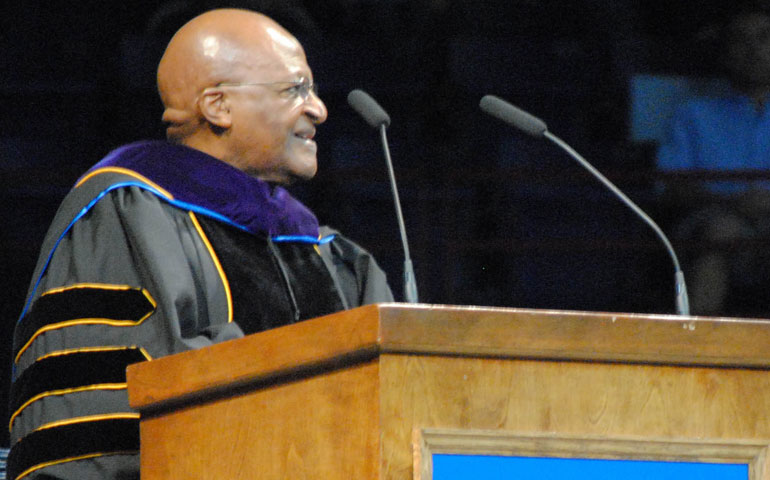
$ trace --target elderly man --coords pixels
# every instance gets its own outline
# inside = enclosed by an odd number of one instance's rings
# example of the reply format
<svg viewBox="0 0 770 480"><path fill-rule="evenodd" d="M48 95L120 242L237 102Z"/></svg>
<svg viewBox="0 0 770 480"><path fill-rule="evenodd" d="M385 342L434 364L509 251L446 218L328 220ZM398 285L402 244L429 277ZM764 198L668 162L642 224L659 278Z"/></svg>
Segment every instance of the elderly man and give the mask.
<svg viewBox="0 0 770 480"><path fill-rule="evenodd" d="M15 335L9 478L58 478L65 479L138 478L138 415L127 406L125 367L132 362L150 359L364 304L393 299L383 273L367 253L338 234L320 226L314 215L278 185L312 178L316 172L316 126L327 118L327 109L315 93L312 75L300 43L277 23L259 13L228 9L205 12L182 27L171 40L157 70L169 142L140 142L117 149L87 172L65 199L49 231Z"/></svg>

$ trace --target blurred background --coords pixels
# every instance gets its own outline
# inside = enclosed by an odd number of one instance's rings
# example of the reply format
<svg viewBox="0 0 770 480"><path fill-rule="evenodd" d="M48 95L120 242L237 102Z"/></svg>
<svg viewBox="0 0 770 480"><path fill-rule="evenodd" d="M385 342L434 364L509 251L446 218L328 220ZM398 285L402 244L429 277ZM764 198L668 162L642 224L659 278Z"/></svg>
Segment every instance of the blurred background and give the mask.
<svg viewBox="0 0 770 480"><path fill-rule="evenodd" d="M287 27L303 44L331 117L319 130L319 174L312 183L291 188L321 219L369 249L387 272L395 294L401 298L402 252L386 169L377 134L345 104L350 89L366 89L388 112L393 122L388 131L422 303L656 313L674 313L673 269L668 255L651 230L564 153L548 142L524 136L481 113L477 105L483 94L497 94L547 121L550 130L580 151L667 230L685 213L661 200L661 182L679 178L656 170L656 152L675 104L707 88L720 88L721 67L715 52L715 33L737 4L720 0L302 0L66 2L28 0L3 7L0 42L0 307L4 342L0 350L3 379L9 378L11 337L46 229L60 201L79 175L113 148L133 140L164 137L153 74L171 34L192 16L214 7L234 6L263 11ZM726 303L721 315L768 317L767 301ZM682 258L713 244L674 244ZM723 248L766 248L767 242L757 239ZM6 406L6 380L2 381L0 404ZM0 445L8 443L6 429L0 429Z"/></svg>

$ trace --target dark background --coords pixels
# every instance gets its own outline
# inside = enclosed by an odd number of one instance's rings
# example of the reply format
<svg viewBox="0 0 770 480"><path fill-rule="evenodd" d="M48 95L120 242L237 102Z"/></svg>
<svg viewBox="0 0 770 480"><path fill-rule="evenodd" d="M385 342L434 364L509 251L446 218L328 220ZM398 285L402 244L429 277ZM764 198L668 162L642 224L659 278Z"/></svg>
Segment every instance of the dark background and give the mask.
<svg viewBox="0 0 770 480"><path fill-rule="evenodd" d="M162 138L161 108L154 86L154 69L171 34L192 16L213 7L238 6L264 11L288 28L302 41L331 118L319 130L319 175L312 183L291 188L326 223L338 228L373 252L387 272L397 297L401 296L402 253L386 170L377 135L345 105L346 94L355 87L367 90L389 112L393 123L388 131L422 303L662 313L674 313L673 270L667 255L650 230L557 147L519 134L480 113L477 104L483 94L498 94L546 120L550 129L587 157L665 227L681 215L662 206L655 191L654 146L629 141L629 81L635 74L648 73L711 77L719 74L712 35L732 8L724 0L693 1L683 0L293 0L223 2L191 1L56 2L28 0L4 8L0 28L0 253L0 310L5 342L0 350L1 378L9 378L11 332L21 308L43 235L62 197L80 174L117 145L144 138ZM767 316L767 311L735 311L727 314ZM0 389L0 405L6 405L6 387Z"/></svg>

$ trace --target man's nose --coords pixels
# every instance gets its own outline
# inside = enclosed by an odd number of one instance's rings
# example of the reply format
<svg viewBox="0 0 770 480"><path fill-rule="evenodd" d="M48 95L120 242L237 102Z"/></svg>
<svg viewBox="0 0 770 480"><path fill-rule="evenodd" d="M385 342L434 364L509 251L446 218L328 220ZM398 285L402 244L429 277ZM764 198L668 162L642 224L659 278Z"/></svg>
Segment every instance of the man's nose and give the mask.
<svg viewBox="0 0 770 480"><path fill-rule="evenodd" d="M313 122L316 124L320 124L327 120L328 114L328 110L324 103L316 93L313 91L305 103L305 110L307 115L312 118Z"/></svg>

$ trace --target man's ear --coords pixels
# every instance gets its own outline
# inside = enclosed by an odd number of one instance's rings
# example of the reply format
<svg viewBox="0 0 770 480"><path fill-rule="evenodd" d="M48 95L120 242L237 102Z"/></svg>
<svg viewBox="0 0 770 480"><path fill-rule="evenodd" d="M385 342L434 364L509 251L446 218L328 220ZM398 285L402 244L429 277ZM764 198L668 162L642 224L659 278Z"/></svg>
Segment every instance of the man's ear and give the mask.
<svg viewBox="0 0 770 480"><path fill-rule="evenodd" d="M230 107L227 96L221 89L215 87L206 89L199 98L198 102L198 106L202 115L211 125L220 129L228 129L232 124L232 117L230 111Z"/></svg>

